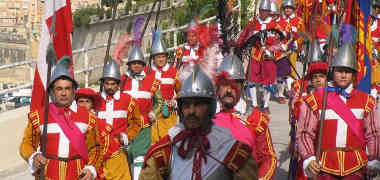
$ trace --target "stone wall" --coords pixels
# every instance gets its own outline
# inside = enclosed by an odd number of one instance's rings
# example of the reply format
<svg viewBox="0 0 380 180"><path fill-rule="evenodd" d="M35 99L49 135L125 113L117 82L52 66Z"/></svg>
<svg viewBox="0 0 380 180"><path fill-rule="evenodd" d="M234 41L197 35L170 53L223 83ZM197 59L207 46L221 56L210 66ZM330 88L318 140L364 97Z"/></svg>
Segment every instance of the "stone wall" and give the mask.
<svg viewBox="0 0 380 180"><path fill-rule="evenodd" d="M88 27L75 28L73 35L72 42L72 48L74 51L82 48L86 49L91 47L98 46L103 44L107 44L111 23L112 22L108 20L90 24ZM112 37L112 42L117 42L121 35L122 35L127 31L127 27L132 23L133 24L136 18L140 14L135 14L137 15L123 16L116 20ZM89 67L96 65L103 64L104 59L106 52L106 47L88 51L87 54ZM85 52L75 53L73 58L75 62L74 70L80 70L85 69ZM98 81L100 77L102 72L102 68L98 68L97 70L91 72L89 78L89 82L92 83ZM160 24L169 22L169 8L161 9L160 16ZM151 37L147 37L143 39L142 45L142 49L144 53L151 45ZM146 31L145 35L151 34L151 30L154 27L155 13L153 13ZM80 83L84 83L85 79L84 73L76 75L76 78ZM110 54L112 56L114 48L115 47L111 45ZM125 71L125 66L123 63L122 67L122 71Z"/></svg>

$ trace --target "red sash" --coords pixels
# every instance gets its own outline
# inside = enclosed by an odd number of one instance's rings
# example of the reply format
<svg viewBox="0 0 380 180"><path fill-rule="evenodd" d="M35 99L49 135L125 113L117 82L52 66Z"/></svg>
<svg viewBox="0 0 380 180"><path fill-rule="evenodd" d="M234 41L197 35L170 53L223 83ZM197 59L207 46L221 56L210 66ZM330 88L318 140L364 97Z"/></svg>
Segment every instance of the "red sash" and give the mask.
<svg viewBox="0 0 380 180"><path fill-rule="evenodd" d="M339 94L335 93L328 93L327 100L327 108L334 110L347 124L350 129L352 130L355 135L360 141L363 145L365 142L364 135L362 130L363 128L361 123L360 122L353 113L347 106L339 96ZM322 88L315 92L315 93L321 97L323 97L323 88Z"/></svg>
<svg viewBox="0 0 380 180"><path fill-rule="evenodd" d="M50 103L49 106L50 115L55 119L57 123L60 127L65 135L66 135L70 142L74 147L83 159L84 158L87 163L89 159L88 156L88 151L86 146L85 137L85 136L75 124L72 119L71 116L65 117L61 112L60 114L58 109L54 104Z"/></svg>

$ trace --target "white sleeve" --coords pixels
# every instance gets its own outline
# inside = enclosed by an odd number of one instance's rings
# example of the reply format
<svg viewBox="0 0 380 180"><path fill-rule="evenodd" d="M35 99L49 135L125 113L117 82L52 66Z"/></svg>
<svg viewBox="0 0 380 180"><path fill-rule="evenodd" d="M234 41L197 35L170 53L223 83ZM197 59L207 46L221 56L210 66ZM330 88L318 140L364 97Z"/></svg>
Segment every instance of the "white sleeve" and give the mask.
<svg viewBox="0 0 380 180"><path fill-rule="evenodd" d="M311 161L316 160L316 157L314 156L312 156L308 158L303 161L303 166L304 174L309 178L313 177L313 175L308 169L308 167Z"/></svg>
<svg viewBox="0 0 380 180"><path fill-rule="evenodd" d="M92 172L93 178L92 179L94 180L97 176L97 174L94 166L88 165L87 165L83 168L86 169L90 170L91 174Z"/></svg>

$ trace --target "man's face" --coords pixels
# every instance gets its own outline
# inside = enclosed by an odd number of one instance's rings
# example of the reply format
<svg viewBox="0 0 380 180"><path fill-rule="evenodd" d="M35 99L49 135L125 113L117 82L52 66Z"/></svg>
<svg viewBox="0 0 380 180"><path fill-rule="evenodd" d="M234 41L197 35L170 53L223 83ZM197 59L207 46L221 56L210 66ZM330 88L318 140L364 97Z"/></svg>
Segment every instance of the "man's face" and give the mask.
<svg viewBox="0 0 380 180"><path fill-rule="evenodd" d="M119 89L119 84L117 80L110 78L104 78L104 84L103 82L104 88L104 92L105 90L106 94L111 96L115 94Z"/></svg>
<svg viewBox="0 0 380 180"><path fill-rule="evenodd" d="M281 16L279 14L275 13L271 13L270 16L275 20L276 20Z"/></svg>
<svg viewBox="0 0 380 180"><path fill-rule="evenodd" d="M77 102L78 105L84 108L89 111L91 111L94 107L94 103L92 99L88 97L78 97Z"/></svg>
<svg viewBox="0 0 380 180"><path fill-rule="evenodd" d="M352 83L353 79L353 71L351 69L343 67L335 67L333 71L333 79L335 86L342 88L346 88Z"/></svg>
<svg viewBox="0 0 380 180"><path fill-rule="evenodd" d="M198 35L195 31L191 30L192 31L188 31L187 34L187 40L189 45L192 46L196 45L198 42Z"/></svg>
<svg viewBox="0 0 380 180"><path fill-rule="evenodd" d="M379 14L380 14L380 7L376 6L374 9L376 15Z"/></svg>
<svg viewBox="0 0 380 180"><path fill-rule="evenodd" d="M294 11L294 9L290 7L288 7L288 6L284 8L284 13L286 16L290 16Z"/></svg>
<svg viewBox="0 0 380 180"><path fill-rule="evenodd" d="M241 95L242 83L240 82L235 82L234 85L236 89L234 89L233 85L229 84L220 85L218 88L218 90L217 94L220 101L224 107L224 108L231 109L234 107L239 100Z"/></svg>
<svg viewBox="0 0 380 180"><path fill-rule="evenodd" d="M268 16L269 18L270 12L271 11L265 10L260 10L259 12L259 16L261 20L265 20Z"/></svg>
<svg viewBox="0 0 380 180"><path fill-rule="evenodd" d="M210 121L208 116L209 108L210 101L206 99L194 98L185 98L182 103L181 110L183 114L183 123L186 129L192 129L205 127L209 122Z"/></svg>
<svg viewBox="0 0 380 180"><path fill-rule="evenodd" d="M67 79L59 79L57 80L56 80L53 86L52 91L54 99L56 105L60 107L69 107L74 99L74 89L72 81L71 81Z"/></svg>
<svg viewBox="0 0 380 180"><path fill-rule="evenodd" d="M154 57L154 65L158 68L162 68L166 65L167 61L167 58L166 54L159 54L155 56Z"/></svg>
<svg viewBox="0 0 380 180"><path fill-rule="evenodd" d="M327 80L327 77L325 73L320 72L316 72L311 75L311 79L312 85L315 89L322 88L324 87Z"/></svg>
<svg viewBox="0 0 380 180"><path fill-rule="evenodd" d="M129 63L130 71L131 69L132 73L139 74L143 71L144 68L144 64L143 63L139 61L137 61Z"/></svg>

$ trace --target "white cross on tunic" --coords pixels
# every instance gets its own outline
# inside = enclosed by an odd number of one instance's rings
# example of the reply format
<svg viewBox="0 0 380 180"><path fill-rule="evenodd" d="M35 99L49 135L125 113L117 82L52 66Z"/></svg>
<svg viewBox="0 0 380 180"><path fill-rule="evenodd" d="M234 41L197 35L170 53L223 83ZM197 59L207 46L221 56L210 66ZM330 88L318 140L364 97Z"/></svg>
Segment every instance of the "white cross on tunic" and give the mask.
<svg viewBox="0 0 380 180"><path fill-rule="evenodd" d="M336 147L346 147L347 141L347 134L348 126L346 122L334 111L331 109L326 109L325 118L326 119L336 119L337 121L336 143ZM351 110L357 119L361 120L362 118L363 120L364 113L364 109L352 108ZM321 112L320 110L319 113Z"/></svg>
<svg viewBox="0 0 380 180"><path fill-rule="evenodd" d="M141 99L139 98L145 99L149 99L153 96L152 95L150 92L139 90L139 80L135 79L136 78L132 78L131 90L125 91L123 91L123 93L127 93L128 94L132 97L136 99Z"/></svg>
<svg viewBox="0 0 380 180"><path fill-rule="evenodd" d="M113 119L116 118L126 118L127 116L127 112L123 110L114 110L114 99L110 100L107 100L106 105L106 111L102 111L98 112L98 118L103 119L105 119L108 124L113 125Z"/></svg>
<svg viewBox="0 0 380 180"><path fill-rule="evenodd" d="M58 157L67 158L69 157L70 142L66 135L64 133L60 126L56 123L48 123L47 129L47 133L50 134L59 134L58 151ZM88 128L88 124L80 122L75 122L75 125L79 128L82 133L84 133L86 132ZM40 129L42 133L43 130L43 125L40 125Z"/></svg>

